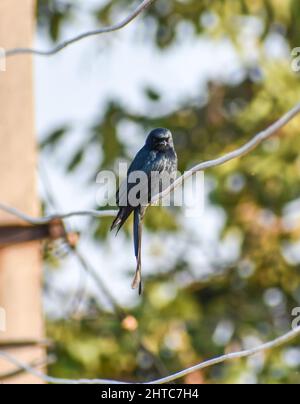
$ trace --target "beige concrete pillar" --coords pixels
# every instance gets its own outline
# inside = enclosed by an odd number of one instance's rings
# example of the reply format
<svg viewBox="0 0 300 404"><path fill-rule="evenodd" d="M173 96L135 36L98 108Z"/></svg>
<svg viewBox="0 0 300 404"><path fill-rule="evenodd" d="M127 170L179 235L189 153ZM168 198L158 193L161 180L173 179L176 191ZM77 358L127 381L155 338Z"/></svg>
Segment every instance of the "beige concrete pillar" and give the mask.
<svg viewBox="0 0 300 404"><path fill-rule="evenodd" d="M15 207L31 215L36 215L40 212L36 186L36 176L37 148L35 134L34 113L33 72L32 58L26 55L13 57L6 62L6 72L0 72L0 201ZM43 328L41 294L41 256L39 243L32 243L28 245L10 247L0 251L0 307L6 311L6 332L0 331L0 340L14 340L41 339L43 335ZM32 46L35 25L34 8L34 0L0 0L0 48L11 48L21 46ZM41 359L43 352L40 348L28 348L9 352L27 363ZM35 383L40 382L34 377L26 374L8 381L12 383ZM4 223L15 223L16 219L0 212L0 225ZM0 375L15 368L0 359Z"/></svg>

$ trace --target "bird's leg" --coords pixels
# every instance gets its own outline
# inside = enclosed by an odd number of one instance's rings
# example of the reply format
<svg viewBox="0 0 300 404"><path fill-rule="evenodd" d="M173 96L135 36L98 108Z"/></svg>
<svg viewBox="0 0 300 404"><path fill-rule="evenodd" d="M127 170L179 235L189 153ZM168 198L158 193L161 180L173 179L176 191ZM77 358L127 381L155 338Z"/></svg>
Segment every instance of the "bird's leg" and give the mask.
<svg viewBox="0 0 300 404"><path fill-rule="evenodd" d="M139 293L141 296L142 290L142 284L141 261L141 253L142 235L143 221L146 209L145 207L140 207L134 210L134 239L135 253L137 264L137 266L135 276L132 283L132 288L134 289L139 288Z"/></svg>

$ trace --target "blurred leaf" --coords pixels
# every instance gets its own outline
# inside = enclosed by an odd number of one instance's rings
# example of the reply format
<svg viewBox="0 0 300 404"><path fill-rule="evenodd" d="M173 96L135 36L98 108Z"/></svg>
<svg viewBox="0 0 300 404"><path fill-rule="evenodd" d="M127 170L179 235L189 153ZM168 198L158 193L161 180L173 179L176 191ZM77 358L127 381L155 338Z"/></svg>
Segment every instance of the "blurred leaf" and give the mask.
<svg viewBox="0 0 300 404"><path fill-rule="evenodd" d="M41 142L40 147L42 148L49 147L47 146L55 147L64 136L65 135L69 132L70 128L69 126L64 126L66 127L59 128L57 129L49 135Z"/></svg>
<svg viewBox="0 0 300 404"><path fill-rule="evenodd" d="M79 166L82 161L85 154L85 150L83 148L82 150L78 150L73 157L69 163L67 167L67 169L69 172L73 171Z"/></svg>
<svg viewBox="0 0 300 404"><path fill-rule="evenodd" d="M145 279L145 292L141 300L132 300L135 304L126 309L138 326L136 332L125 331L118 316L102 307L96 298L86 297L84 308L77 318L48 321L48 335L59 343L55 351L59 360L51 369L51 374L64 377L108 377L127 380L148 380L155 376L184 368L205 358L240 349L247 337L268 340L290 328L292 308L300 305L300 259L297 251L300 238L300 218L295 207L291 216L285 212L299 203L300 193L300 119L297 118L270 140L243 158L213 169L207 173L209 203L204 214L213 215L221 228L210 240L202 239L198 234L207 223L205 216L188 229L176 209L150 208L145 219L145 227L151 238L156 231L173 239L173 261L166 260L161 249L150 249L154 263ZM108 100L101 117L87 124L84 141L68 165L68 171L78 168L91 149L98 155L96 166L90 166L92 180L98 170L113 168L120 158L129 160L133 153L132 128L141 128L140 145L150 128L163 126L172 129L180 166L181 172L202 161L215 158L242 145L256 133L270 125L300 99L300 76L292 72L289 57L284 56L289 49L300 44L300 2L296 0L283 1L273 0L202 0L157 0L140 18L144 23L134 25L141 39L147 38L147 43L166 56L194 36L212 46L225 42L235 51L240 67L230 78L218 77L202 84L193 100L188 95L176 101L177 107L161 107L157 102L167 98L163 91L142 82L140 98L145 106L142 113L117 99ZM247 360L211 368L197 376L205 383L241 383L250 375L252 381L262 383L300 383L299 363L292 364L285 357L285 348L265 354L264 363L257 367ZM74 3L66 7L59 2L39 0L39 24L53 40L58 39L63 26L77 11ZM103 26L115 21L132 7L132 1L111 0L97 5L90 15ZM87 233L109 250L110 246L108 239L111 217L88 225ZM42 146L57 146L69 128L63 128L48 136ZM267 50L279 44L284 51L282 57L272 58ZM254 62L248 62L247 38L256 56ZM132 225L130 220L124 228L125 234L131 237ZM132 277L134 257L128 260L128 274ZM226 253L236 249L235 259L225 259ZM300 355L296 341L292 346L298 351L292 355L293 360ZM131 280L127 274L122 274L130 289ZM103 280L109 268L100 269ZM217 63L211 51L211 63ZM180 80L187 74L183 68ZM151 351L146 353L141 343Z"/></svg>

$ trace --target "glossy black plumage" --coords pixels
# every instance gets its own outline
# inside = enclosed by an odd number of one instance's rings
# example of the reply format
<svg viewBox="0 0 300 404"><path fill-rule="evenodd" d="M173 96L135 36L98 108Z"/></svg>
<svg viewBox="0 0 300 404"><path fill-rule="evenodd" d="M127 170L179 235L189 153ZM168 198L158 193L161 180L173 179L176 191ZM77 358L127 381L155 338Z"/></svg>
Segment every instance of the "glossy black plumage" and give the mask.
<svg viewBox="0 0 300 404"><path fill-rule="evenodd" d="M117 193L117 203L120 208L117 216L112 225L112 229L116 228L118 232L131 214L134 211L134 246L137 263L136 274L132 285L133 289L139 286L139 291L141 294L141 251L142 223L147 205L156 194L166 188L167 184L162 184L159 175L166 173L170 174L174 180L177 170L177 156L175 151L171 132L167 129L159 128L152 131L148 136L144 147L138 152L130 166L127 173L127 179L124 187L121 186ZM136 184L129 181L129 176L138 172L142 172L148 180L143 191L144 194L143 203L137 205L128 200L128 196L133 188Z"/></svg>

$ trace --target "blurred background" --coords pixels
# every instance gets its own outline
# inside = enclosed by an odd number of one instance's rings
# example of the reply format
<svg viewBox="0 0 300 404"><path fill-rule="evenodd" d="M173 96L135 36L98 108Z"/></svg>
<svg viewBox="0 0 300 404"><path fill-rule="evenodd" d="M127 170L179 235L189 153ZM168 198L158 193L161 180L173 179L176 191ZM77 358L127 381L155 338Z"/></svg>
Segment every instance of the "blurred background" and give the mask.
<svg viewBox="0 0 300 404"><path fill-rule="evenodd" d="M145 292L141 298L131 289L130 284L135 267L130 224L117 238L109 232L111 218L98 220L89 218L67 220L68 229L80 233L77 253L61 243L45 246L44 307L47 325L47 337L55 343L50 352L57 359L49 369L50 376L73 378L107 378L142 381L168 374L228 351L251 347L291 330L292 309L300 306L300 160L298 151L300 146L299 117L276 136L245 157L209 171L205 175L206 206L203 215L196 220L187 218L181 209L151 208L146 217L146 230L143 245ZM300 4L298 0L213 0L158 0L125 30L83 41L50 58L35 58L36 118L40 148L39 187L44 206L44 213L95 208L97 192L96 175L101 170L114 169L119 161L130 161L142 144L148 131L155 127L169 127L173 133L181 172L197 163L217 157L241 145L281 116L300 99L300 77L292 66L291 50L300 45ZM46 49L85 30L111 24L126 16L135 2L128 0L38 0L36 48ZM183 383L300 383L300 350L296 343L252 358L218 366L188 376Z"/></svg>

